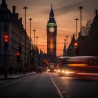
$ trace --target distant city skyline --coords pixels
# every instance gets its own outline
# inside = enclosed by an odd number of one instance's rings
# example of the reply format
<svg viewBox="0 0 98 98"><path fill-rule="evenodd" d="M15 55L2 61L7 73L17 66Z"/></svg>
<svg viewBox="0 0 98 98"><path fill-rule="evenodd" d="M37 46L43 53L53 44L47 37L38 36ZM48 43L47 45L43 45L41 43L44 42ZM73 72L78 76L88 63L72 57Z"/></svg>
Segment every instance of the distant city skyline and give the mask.
<svg viewBox="0 0 98 98"><path fill-rule="evenodd" d="M26 6L28 7L27 12L27 30L28 36L30 33L30 23L29 19L32 18L32 22L31 20L32 26L32 38L34 42L34 33L33 31L35 28L36 32L36 36L38 36L38 48L46 52L47 48L47 41L46 30L47 22L49 18L49 15L51 7L51 2L53 5L54 12L55 16L55 19L57 23L58 28L57 33L57 55L59 55L63 54L64 39L66 38L66 35L69 36L69 40L71 38L73 34L75 34L76 29L75 22L75 18L80 18L80 15L79 6L83 6L83 26L85 26L87 22L87 20L95 18L94 17L94 10L97 9L98 9L98 1L96 0L73 0L75 1L71 0L67 1L67 0L34 0L6 0L8 7L12 12L12 6L16 6L16 13L19 13L19 17L22 17L23 19L23 25L24 23L25 13L23 7ZM80 20L78 20L78 33L80 29ZM1 2L3 0L0 0L0 4Z"/></svg>

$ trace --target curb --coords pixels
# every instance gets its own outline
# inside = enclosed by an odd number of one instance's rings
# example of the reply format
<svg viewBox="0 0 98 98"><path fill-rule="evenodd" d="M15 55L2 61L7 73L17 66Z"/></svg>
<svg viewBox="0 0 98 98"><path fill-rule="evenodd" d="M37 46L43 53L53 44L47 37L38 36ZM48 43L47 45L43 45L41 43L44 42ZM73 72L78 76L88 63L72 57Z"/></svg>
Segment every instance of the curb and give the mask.
<svg viewBox="0 0 98 98"><path fill-rule="evenodd" d="M34 72L32 73L20 75L18 75L14 77L14 75L12 75L11 77L7 76L9 77L4 77L0 78L0 80L5 80L12 79L16 79L20 78L31 75L35 74L37 72Z"/></svg>

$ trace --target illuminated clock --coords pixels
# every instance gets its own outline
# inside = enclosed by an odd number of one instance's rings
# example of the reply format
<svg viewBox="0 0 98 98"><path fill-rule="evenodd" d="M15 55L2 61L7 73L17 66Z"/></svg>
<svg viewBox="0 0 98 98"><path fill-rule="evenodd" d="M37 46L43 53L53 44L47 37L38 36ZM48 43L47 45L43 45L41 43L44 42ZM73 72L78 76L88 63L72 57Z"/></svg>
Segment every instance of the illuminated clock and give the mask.
<svg viewBox="0 0 98 98"><path fill-rule="evenodd" d="M54 32L54 27L50 27L49 30L50 32Z"/></svg>

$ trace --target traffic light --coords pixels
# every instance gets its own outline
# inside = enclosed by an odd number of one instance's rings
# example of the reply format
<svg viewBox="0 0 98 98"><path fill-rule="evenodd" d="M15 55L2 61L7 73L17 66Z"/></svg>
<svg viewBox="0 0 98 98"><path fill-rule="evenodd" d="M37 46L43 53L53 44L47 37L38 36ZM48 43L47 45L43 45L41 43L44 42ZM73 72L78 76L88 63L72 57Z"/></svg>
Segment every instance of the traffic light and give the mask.
<svg viewBox="0 0 98 98"><path fill-rule="evenodd" d="M5 33L4 36L4 47L7 47L8 45L8 38L9 38L7 33Z"/></svg>
<svg viewBox="0 0 98 98"><path fill-rule="evenodd" d="M78 47L78 42L75 42L74 44L75 48Z"/></svg>
<svg viewBox="0 0 98 98"><path fill-rule="evenodd" d="M74 43L75 51L76 56L80 55L79 54L79 46L78 42L76 42Z"/></svg>
<svg viewBox="0 0 98 98"><path fill-rule="evenodd" d="M17 54L17 61L19 64L21 56L20 52L17 52L16 56Z"/></svg>

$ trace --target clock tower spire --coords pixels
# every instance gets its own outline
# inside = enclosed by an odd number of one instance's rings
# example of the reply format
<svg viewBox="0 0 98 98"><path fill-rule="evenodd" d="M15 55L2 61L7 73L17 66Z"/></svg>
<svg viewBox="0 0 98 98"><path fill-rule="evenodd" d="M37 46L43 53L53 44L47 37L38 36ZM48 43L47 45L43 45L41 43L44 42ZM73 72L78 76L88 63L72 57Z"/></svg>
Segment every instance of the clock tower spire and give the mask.
<svg viewBox="0 0 98 98"><path fill-rule="evenodd" d="M52 3L51 5L51 9L49 15L49 19L47 23L47 53L49 58L48 58L50 63L55 63L56 61L56 43L57 29L57 25L54 17L54 13Z"/></svg>
<svg viewBox="0 0 98 98"><path fill-rule="evenodd" d="M51 8L49 16L49 20L48 23L56 23L54 17L54 13L53 8L51 3Z"/></svg>
<svg viewBox="0 0 98 98"><path fill-rule="evenodd" d="M52 3L51 5L51 9L50 14L50 18L53 18L54 16L53 8L52 7Z"/></svg>

